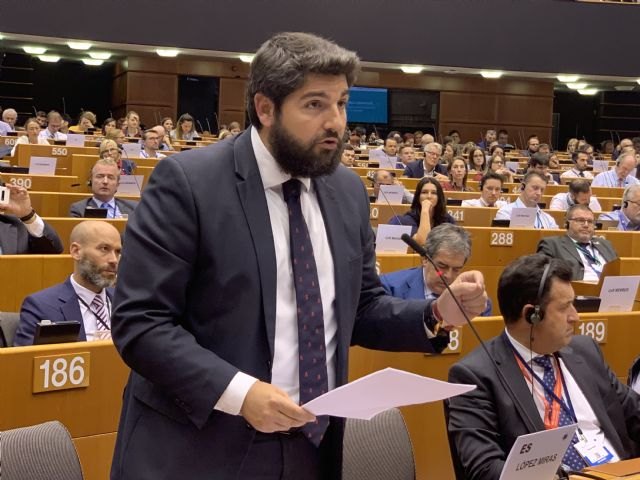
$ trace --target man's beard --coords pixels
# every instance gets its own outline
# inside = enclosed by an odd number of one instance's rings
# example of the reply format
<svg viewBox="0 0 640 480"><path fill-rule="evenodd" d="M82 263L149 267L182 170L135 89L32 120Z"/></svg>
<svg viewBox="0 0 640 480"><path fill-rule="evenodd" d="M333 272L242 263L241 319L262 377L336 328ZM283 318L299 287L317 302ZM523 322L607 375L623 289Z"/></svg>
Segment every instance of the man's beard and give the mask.
<svg viewBox="0 0 640 480"><path fill-rule="evenodd" d="M344 146L341 141L340 135L335 131L327 131L324 135L316 137L308 145L303 145L290 134L282 125L278 117L269 132L269 142L275 159L282 170L294 177L305 177L314 178L333 173L339 164ZM338 142L339 147L334 150L326 150L316 153L314 149L318 143L329 138L335 138Z"/></svg>
<svg viewBox="0 0 640 480"><path fill-rule="evenodd" d="M109 278L103 276L101 272L105 269L102 269L93 264L84 254L80 259L78 264L79 266L79 273L81 277L91 284L101 289L113 286L116 280L116 276Z"/></svg>

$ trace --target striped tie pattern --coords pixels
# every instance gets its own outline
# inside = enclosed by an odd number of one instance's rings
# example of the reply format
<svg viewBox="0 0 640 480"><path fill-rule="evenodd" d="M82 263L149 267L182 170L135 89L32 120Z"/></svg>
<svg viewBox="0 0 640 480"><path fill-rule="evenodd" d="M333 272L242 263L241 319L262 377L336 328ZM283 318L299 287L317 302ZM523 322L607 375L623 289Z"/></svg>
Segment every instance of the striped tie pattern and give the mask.
<svg viewBox="0 0 640 480"><path fill-rule="evenodd" d="M94 298L90 306L92 311L96 315L97 331L100 332L107 332L110 330L110 320L105 307L105 304L100 294L97 294ZM104 336L104 333L103 334L100 336Z"/></svg>
<svg viewBox="0 0 640 480"><path fill-rule="evenodd" d="M290 248L297 307L299 363L300 403L304 404L328 391L323 309L314 253L307 226L302 213L300 198L301 182L293 178L283 184L284 199L288 207L290 238ZM314 445L319 445L329 424L329 416L318 416L315 422L306 424L301 430Z"/></svg>

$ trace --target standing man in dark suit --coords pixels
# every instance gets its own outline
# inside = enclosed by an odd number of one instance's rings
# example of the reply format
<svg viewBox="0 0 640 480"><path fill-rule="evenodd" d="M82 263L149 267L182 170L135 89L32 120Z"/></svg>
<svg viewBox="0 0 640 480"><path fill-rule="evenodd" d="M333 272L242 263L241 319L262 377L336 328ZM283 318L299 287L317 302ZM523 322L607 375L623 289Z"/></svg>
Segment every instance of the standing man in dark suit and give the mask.
<svg viewBox="0 0 640 480"><path fill-rule="evenodd" d="M4 186L9 192L9 204L0 204L0 255L31 254L59 254L63 252L63 245L56 231L39 216L32 207L28 191L25 187L10 185L4 185L0 180L0 187Z"/></svg>
<svg viewBox="0 0 640 480"><path fill-rule="evenodd" d="M75 226L70 235L70 253L74 261L74 272L65 282L35 293L25 298L21 307L20 318L14 342L15 346L32 345L37 324L42 320L49 320L53 322L70 321L82 321L78 341L109 338L112 295L111 287L115 284L118 264L122 247L118 230L109 223L102 221L85 221Z"/></svg>
<svg viewBox="0 0 640 480"><path fill-rule="evenodd" d="M606 263L615 260L618 256L612 244L604 238L595 237L595 218L593 212L586 204L575 204L567 210L565 226L568 234L560 236L545 237L538 242L537 252L553 258L561 258L568 262L572 270L572 280L598 282L601 273Z"/></svg>
<svg viewBox="0 0 640 480"><path fill-rule="evenodd" d="M458 477L470 480L495 480L499 477L509 451L518 436L578 422L579 429L562 462L575 471L588 465L573 444L584 439L611 453L610 462L635 457L640 451L640 397L621 382L605 363L598 345L590 337L573 335L574 325L579 318L573 304L575 297L571 282L571 269L564 261L537 254L520 258L505 268L498 285L498 300L505 323L505 332L486 343L488 350L497 364L495 368L483 349L477 348L452 367L449 373L449 381L477 385L474 391L450 399L448 403L448 431L459 465ZM499 368L514 394L508 392L495 369Z"/></svg>
<svg viewBox="0 0 640 480"><path fill-rule="evenodd" d="M448 181L449 179L447 169L445 165L439 164L440 157L442 154L442 146L437 143L433 142L427 144L424 148L424 159L422 159L408 163L405 168L403 176L411 178L422 178L426 176L435 178L439 181Z"/></svg>
<svg viewBox="0 0 640 480"><path fill-rule="evenodd" d="M357 175L340 164L349 89L360 65L356 54L308 33L281 33L264 43L252 61L247 97L252 128L221 143L175 155L159 161L134 217L129 223L115 300L113 323L113 341L132 371L125 393L111 476L114 480L137 479L340 479L343 420L323 416L316 418L300 406L323 392L347 383L349 347L353 344L390 350L438 351L446 345L437 318L447 319L445 326L464 322L447 293L432 301L404 301L386 295L375 272L375 256L366 190ZM452 286L463 297L463 309L476 316L487 301L480 272L466 272Z"/></svg>
<svg viewBox="0 0 640 480"><path fill-rule="evenodd" d="M73 203L70 207L69 215L72 217L84 217L87 209L103 208L107 209L107 214L106 218L120 218L126 215L132 214L139 202L115 197L120 181L120 170L115 161L109 158L103 158L98 160L91 170L91 177L90 184L93 194L90 198Z"/></svg>

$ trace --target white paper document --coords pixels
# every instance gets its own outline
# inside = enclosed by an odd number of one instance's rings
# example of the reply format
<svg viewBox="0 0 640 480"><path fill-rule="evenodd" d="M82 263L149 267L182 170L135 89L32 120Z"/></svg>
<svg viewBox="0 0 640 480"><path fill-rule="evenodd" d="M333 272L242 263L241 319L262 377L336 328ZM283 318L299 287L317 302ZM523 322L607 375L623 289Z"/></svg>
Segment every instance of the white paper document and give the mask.
<svg viewBox="0 0 640 480"><path fill-rule="evenodd" d="M577 428L577 424L565 426L521 436L517 438L509 454L501 473L500 480L553 480L557 470L561 463L563 458Z"/></svg>
<svg viewBox="0 0 640 480"><path fill-rule="evenodd" d="M120 182L117 190L117 194L122 195L140 196L144 180L144 175L120 175Z"/></svg>
<svg viewBox="0 0 640 480"><path fill-rule="evenodd" d="M604 278L600 294L601 304L600 302L599 312L627 312L632 311L634 302L640 281L640 276L613 276Z"/></svg>
<svg viewBox="0 0 640 480"><path fill-rule="evenodd" d="M364 419L368 420L380 413L391 408L438 401L468 392L476 388L476 385L454 384L391 368L386 368L363 377L333 390L303 405L305 409L316 415L330 415L340 417Z"/></svg>
<svg viewBox="0 0 640 480"><path fill-rule="evenodd" d="M122 146L122 156L125 158L136 158L140 157L141 147L140 143L123 143Z"/></svg>
<svg viewBox="0 0 640 480"><path fill-rule="evenodd" d="M398 204L402 204L404 195L404 186L400 185L380 185L376 203Z"/></svg>
<svg viewBox="0 0 640 480"><path fill-rule="evenodd" d="M515 161L508 161L505 163L505 167L509 170L514 173L518 173L517 172L519 168L519 162Z"/></svg>
<svg viewBox="0 0 640 480"><path fill-rule="evenodd" d="M411 235L411 226L397 225L379 224L377 228L376 237L376 252L385 252L406 253L408 246L401 238L404 233Z"/></svg>
<svg viewBox="0 0 640 480"><path fill-rule="evenodd" d="M34 175L55 175L56 166L57 162L57 158L53 157L43 157L34 156L30 157L29 170L29 174Z"/></svg>
<svg viewBox="0 0 640 480"><path fill-rule="evenodd" d="M67 135L66 146L83 147L84 147L85 143L85 135L81 134L68 133Z"/></svg>
<svg viewBox="0 0 640 480"><path fill-rule="evenodd" d="M510 222L510 227L532 227L535 225L536 215L537 211L536 208L513 208L511 213Z"/></svg>

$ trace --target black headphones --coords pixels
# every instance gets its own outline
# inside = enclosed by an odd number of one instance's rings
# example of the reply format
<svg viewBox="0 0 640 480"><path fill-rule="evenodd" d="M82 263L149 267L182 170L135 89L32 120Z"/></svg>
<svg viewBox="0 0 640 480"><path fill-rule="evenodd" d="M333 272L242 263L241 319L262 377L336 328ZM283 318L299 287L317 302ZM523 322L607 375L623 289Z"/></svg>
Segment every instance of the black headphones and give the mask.
<svg viewBox="0 0 640 480"><path fill-rule="evenodd" d="M551 265L550 261L546 265L543 272L539 286L537 294L536 303L534 306L529 308L525 314L525 318L527 322L534 326L538 324L542 321L544 317L544 313L541 306L542 296L544 290Z"/></svg>
<svg viewBox="0 0 640 480"><path fill-rule="evenodd" d="M629 201L628 203L628 201L624 201L622 204L622 208L627 208L628 206Z"/></svg>

